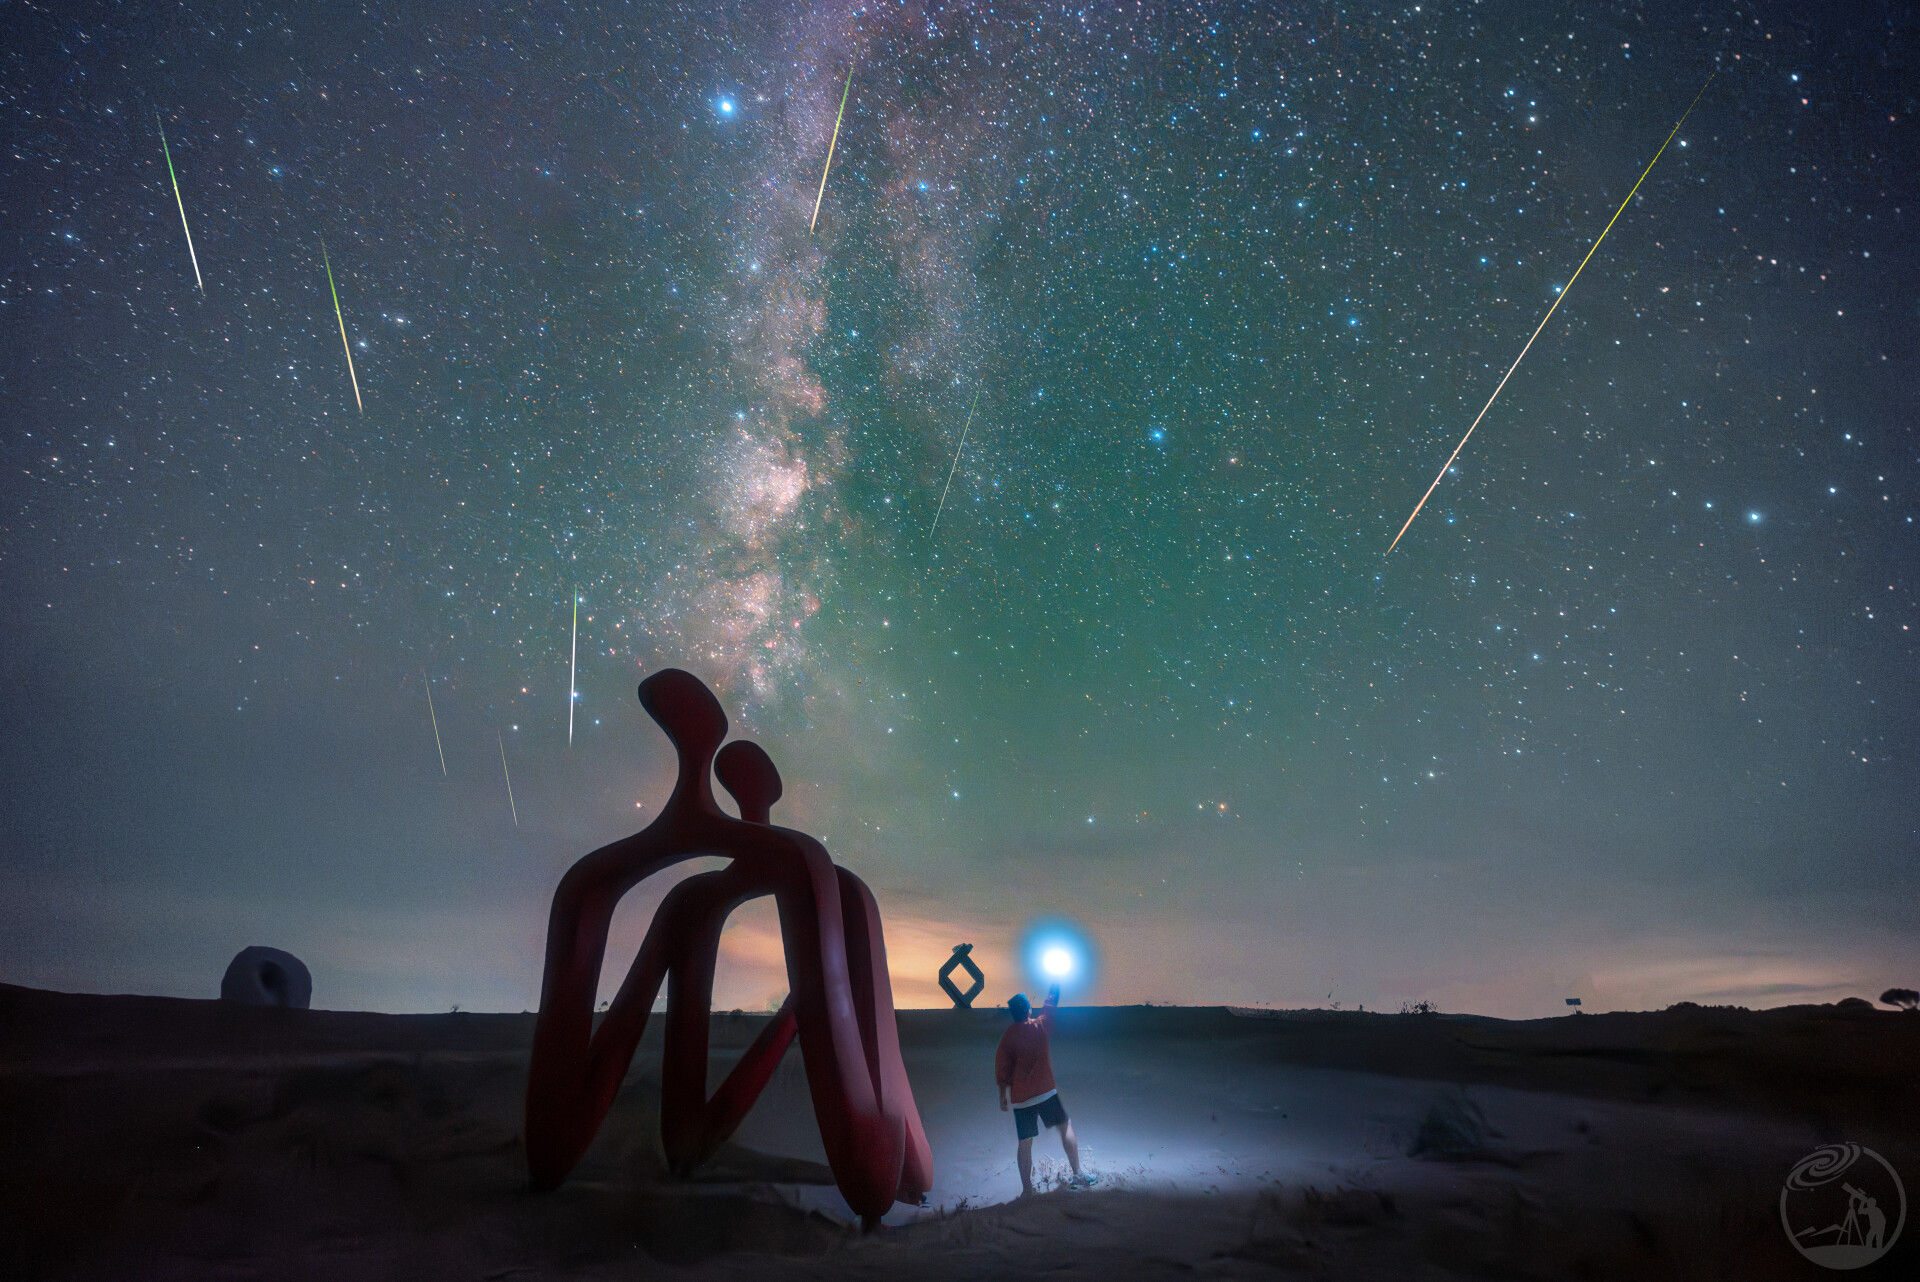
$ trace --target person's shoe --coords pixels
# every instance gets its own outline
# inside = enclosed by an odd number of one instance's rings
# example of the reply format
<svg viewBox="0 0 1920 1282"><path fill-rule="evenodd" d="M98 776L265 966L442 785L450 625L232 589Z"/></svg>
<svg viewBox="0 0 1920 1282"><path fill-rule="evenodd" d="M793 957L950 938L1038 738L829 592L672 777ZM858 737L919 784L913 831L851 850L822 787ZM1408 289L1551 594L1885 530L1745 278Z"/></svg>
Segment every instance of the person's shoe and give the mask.
<svg viewBox="0 0 1920 1282"><path fill-rule="evenodd" d="M1093 1188L1097 1183L1098 1177L1091 1173L1083 1173L1073 1176L1068 1187L1084 1189Z"/></svg>

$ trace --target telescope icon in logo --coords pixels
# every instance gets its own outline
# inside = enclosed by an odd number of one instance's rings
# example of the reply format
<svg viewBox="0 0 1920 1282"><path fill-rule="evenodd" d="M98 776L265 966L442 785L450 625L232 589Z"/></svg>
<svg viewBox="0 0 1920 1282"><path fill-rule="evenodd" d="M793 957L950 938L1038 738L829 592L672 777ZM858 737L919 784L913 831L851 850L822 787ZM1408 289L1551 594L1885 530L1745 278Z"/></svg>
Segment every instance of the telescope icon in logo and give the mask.
<svg viewBox="0 0 1920 1282"><path fill-rule="evenodd" d="M1780 1207L1781 1221L1790 1241L1803 1257L1827 1269L1846 1270L1862 1267L1879 1259L1898 1241L1907 1213L1904 1189L1895 1169L1879 1154L1856 1143L1825 1145L1795 1164L1782 1187Z"/></svg>

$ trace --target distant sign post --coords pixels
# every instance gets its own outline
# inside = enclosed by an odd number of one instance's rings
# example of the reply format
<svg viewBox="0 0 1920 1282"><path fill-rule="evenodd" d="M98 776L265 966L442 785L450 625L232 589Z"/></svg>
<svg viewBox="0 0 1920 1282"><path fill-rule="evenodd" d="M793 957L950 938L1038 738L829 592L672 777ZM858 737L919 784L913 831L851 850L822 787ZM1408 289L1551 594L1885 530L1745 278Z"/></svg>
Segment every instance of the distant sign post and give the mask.
<svg viewBox="0 0 1920 1282"><path fill-rule="evenodd" d="M956 1009L970 1009L972 1002L984 988L984 975L970 957L972 945L967 942L955 946L953 953L938 972L939 984L952 1000ZM964 969L973 980L970 986L963 994L950 978L951 972L957 967Z"/></svg>
<svg viewBox="0 0 1920 1282"><path fill-rule="evenodd" d="M1580 998L1575 997L1565 998L1566 1006L1577 1008L1582 1007L1582 1002ZM1577 1009L1575 1013L1583 1013Z"/></svg>

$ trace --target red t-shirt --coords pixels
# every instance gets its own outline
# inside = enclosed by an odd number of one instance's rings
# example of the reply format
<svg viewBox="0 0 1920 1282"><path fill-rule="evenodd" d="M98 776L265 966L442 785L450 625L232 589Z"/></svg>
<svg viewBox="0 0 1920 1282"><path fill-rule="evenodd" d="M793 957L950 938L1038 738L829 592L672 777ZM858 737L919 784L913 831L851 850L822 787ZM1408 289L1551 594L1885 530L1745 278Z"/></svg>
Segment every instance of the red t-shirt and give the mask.
<svg viewBox="0 0 1920 1282"><path fill-rule="evenodd" d="M1052 1030L1056 999L1050 996L1036 1017L1009 1026L1003 1034L996 1051L995 1068L997 1085L1008 1088L1011 1100L1017 1104L1056 1089L1049 1053L1049 1037Z"/></svg>

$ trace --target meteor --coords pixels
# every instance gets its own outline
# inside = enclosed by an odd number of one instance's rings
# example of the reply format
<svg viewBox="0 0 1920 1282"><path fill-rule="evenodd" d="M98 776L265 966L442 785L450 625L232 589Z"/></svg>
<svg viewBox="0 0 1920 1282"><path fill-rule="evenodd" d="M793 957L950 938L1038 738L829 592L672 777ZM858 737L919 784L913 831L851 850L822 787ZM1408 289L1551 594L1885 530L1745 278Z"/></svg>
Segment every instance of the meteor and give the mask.
<svg viewBox="0 0 1920 1282"><path fill-rule="evenodd" d="M979 392L976 391L969 412L950 472L939 503L934 520L930 529L930 541L937 528L938 521L944 507L944 502L951 485L954 473L957 469L958 460L964 448L964 442L974 414L974 409L977 405Z"/></svg>
<svg viewBox="0 0 1920 1282"><path fill-rule="evenodd" d="M835 148L850 90L853 68L851 64L843 91L843 96L833 133L816 201L816 205L809 227L810 234L815 228L821 206Z"/></svg>
<svg viewBox="0 0 1920 1282"><path fill-rule="evenodd" d="M572 656L570 662L569 736L569 746L573 743L574 731L574 711L577 700L577 632L579 598L576 592L573 603L573 611Z"/></svg>
<svg viewBox="0 0 1920 1282"><path fill-rule="evenodd" d="M431 697L431 679L423 668L423 676L426 682L427 700L429 704L430 715L436 740L436 747L443 770L443 778L448 774L444 759L444 751L437 725L437 715L434 711L433 703Z"/></svg>
<svg viewBox="0 0 1920 1282"><path fill-rule="evenodd" d="M515 826L518 827L517 812L511 788L510 772L507 767L507 760L504 753L504 744L500 732L496 728L496 736L499 747L506 784L506 789Z"/></svg>
<svg viewBox="0 0 1920 1282"><path fill-rule="evenodd" d="M1566 284L1561 290L1520 352L1429 487L1387 550L1390 554L1459 455L1467 442L1556 310L1627 206L1718 73L1711 74L1629 192Z"/></svg>
<svg viewBox="0 0 1920 1282"><path fill-rule="evenodd" d="M204 285L197 262L197 255L194 250L183 202L164 133L164 124L157 112L156 119L170 178L181 216L191 260L195 271L197 284L204 296Z"/></svg>
<svg viewBox="0 0 1920 1282"><path fill-rule="evenodd" d="M342 338L357 406L363 414L364 407L357 384L357 375L355 374L349 345L335 285L330 268L330 260L322 240L323 258Z"/></svg>

